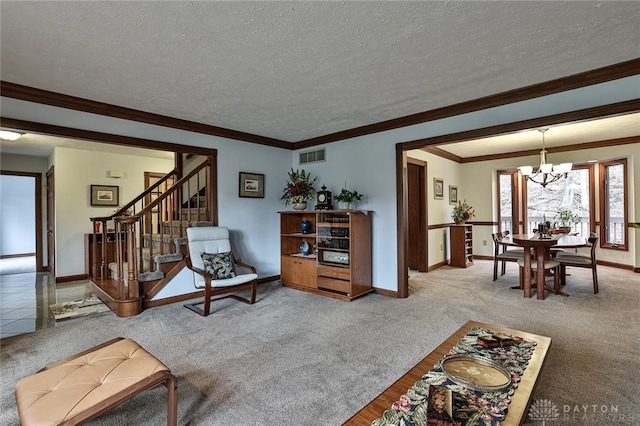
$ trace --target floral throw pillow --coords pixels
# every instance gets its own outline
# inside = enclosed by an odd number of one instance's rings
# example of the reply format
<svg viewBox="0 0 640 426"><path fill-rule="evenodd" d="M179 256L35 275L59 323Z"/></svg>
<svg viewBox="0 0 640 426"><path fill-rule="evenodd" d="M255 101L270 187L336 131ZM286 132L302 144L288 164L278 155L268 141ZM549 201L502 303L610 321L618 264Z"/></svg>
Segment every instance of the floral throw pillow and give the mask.
<svg viewBox="0 0 640 426"><path fill-rule="evenodd" d="M211 275L213 279L224 279L236 277L232 253L230 252L224 252L222 253L213 253L215 254L205 253L201 254L204 266L204 270Z"/></svg>

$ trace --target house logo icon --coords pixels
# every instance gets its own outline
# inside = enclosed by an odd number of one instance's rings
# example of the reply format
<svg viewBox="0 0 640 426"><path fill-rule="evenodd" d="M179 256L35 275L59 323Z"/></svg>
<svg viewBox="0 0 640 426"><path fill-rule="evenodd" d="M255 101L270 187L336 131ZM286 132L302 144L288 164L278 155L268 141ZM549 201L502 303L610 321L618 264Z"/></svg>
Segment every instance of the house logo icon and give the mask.
<svg viewBox="0 0 640 426"><path fill-rule="evenodd" d="M536 400L530 407L528 415L531 420L536 421L541 421L543 426L545 426L547 421L555 421L560 417L560 413L557 407L553 402L549 400L544 399L542 400Z"/></svg>

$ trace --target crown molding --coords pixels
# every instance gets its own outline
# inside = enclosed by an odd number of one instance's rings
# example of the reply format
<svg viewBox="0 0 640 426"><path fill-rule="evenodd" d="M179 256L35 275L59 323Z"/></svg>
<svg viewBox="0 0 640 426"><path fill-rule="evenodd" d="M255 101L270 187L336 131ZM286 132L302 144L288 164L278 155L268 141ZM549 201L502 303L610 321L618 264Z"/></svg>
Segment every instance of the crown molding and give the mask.
<svg viewBox="0 0 640 426"><path fill-rule="evenodd" d="M13 83L5 81L0 81L0 96L52 106L111 117L171 128L253 143L291 150L291 143L280 140L238 131L189 121L105 103L90 100Z"/></svg>
<svg viewBox="0 0 640 426"><path fill-rule="evenodd" d="M627 101L594 107L526 120L498 125L428 138L419 139L397 144L402 150L421 149L433 145L443 145L449 143L460 142L507 134L530 129L534 129L545 126L554 126L562 124L566 124L631 113L640 111L640 98Z"/></svg>
<svg viewBox="0 0 640 426"><path fill-rule="evenodd" d="M549 95L618 79L640 74L640 57L628 61L517 89L402 117L296 142L288 142L281 140L219 127L161 115L44 90L0 80L0 95L5 97L79 111L177 129L291 150L303 149L313 146L423 123Z"/></svg>
<svg viewBox="0 0 640 426"><path fill-rule="evenodd" d="M0 117L0 126L7 128L19 130L29 133L33 133L60 137L118 145L138 147L148 149L209 156L215 149L191 146L119 135L98 132L52 125L8 118L9 117Z"/></svg>

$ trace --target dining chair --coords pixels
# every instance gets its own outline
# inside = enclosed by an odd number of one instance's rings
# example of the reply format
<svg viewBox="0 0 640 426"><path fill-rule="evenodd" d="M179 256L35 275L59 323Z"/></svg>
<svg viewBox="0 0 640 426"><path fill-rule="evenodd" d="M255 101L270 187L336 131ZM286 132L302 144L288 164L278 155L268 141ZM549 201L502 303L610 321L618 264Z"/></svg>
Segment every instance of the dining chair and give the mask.
<svg viewBox="0 0 640 426"><path fill-rule="evenodd" d="M559 253L556 255L555 260L560 263L559 269L560 273L560 281L561 285L566 285L566 266L573 267L588 268L592 270L592 275L594 294L598 293L597 263L596 260L596 248L599 237L598 233L591 233L588 239L588 242L591 246L589 254L583 253L573 253L569 252Z"/></svg>
<svg viewBox="0 0 640 426"><path fill-rule="evenodd" d="M505 233L499 232L491 234L494 244L494 254L493 277L493 281L496 281L498 277L497 273L498 271L498 263L501 262L501 275L504 275L506 271L506 261L515 262L521 259L524 259L524 251L522 248L506 249L501 242L503 236L508 235L508 230Z"/></svg>

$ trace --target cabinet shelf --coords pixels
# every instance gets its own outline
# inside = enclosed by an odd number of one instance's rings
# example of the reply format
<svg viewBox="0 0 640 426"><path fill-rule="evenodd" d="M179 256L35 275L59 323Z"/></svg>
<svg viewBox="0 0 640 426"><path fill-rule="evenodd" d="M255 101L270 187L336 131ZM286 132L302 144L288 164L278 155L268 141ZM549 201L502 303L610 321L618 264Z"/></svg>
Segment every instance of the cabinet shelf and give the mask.
<svg viewBox="0 0 640 426"><path fill-rule="evenodd" d="M473 228L471 224L462 224L458 225L450 225L450 238L451 256L450 265L456 267L466 268L473 265L472 243L473 241Z"/></svg>
<svg viewBox="0 0 640 426"><path fill-rule="evenodd" d="M296 233L294 233L280 234L284 237L303 238L311 237L315 239L316 235L315 233L304 234L300 232Z"/></svg>

